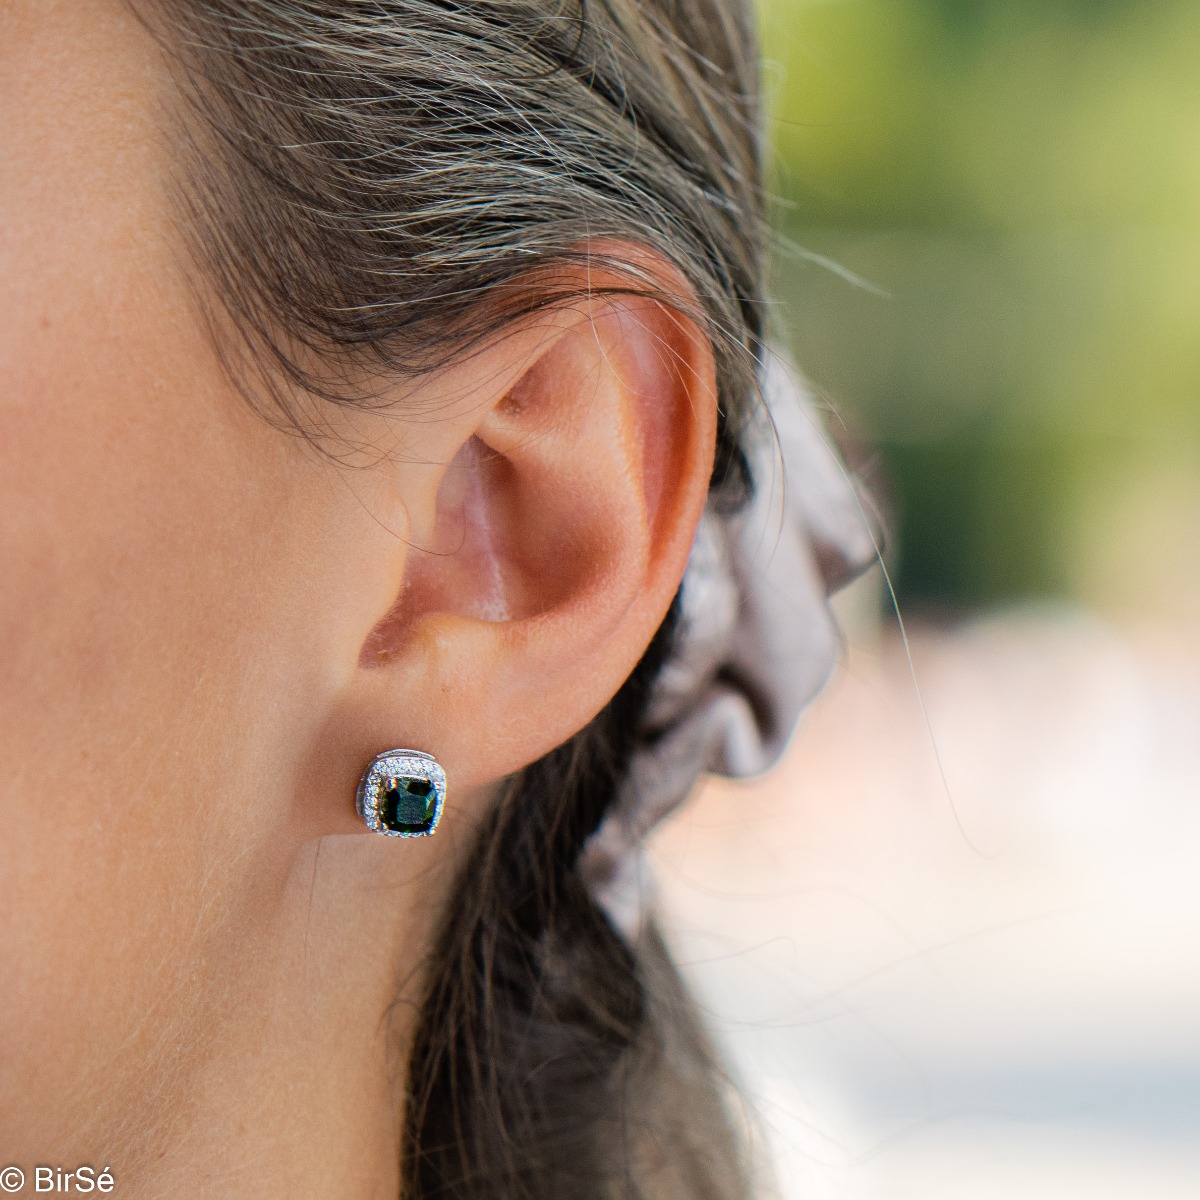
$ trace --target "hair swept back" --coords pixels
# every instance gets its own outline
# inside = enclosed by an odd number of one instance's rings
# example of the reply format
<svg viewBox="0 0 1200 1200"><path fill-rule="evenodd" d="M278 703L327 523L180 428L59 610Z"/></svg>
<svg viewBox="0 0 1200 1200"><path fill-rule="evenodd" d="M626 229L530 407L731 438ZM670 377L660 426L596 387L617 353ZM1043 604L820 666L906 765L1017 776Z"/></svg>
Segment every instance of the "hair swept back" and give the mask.
<svg viewBox="0 0 1200 1200"><path fill-rule="evenodd" d="M713 500L736 505L747 483L738 441L754 403L762 333L762 246L757 47L747 0L131 0L171 52L178 76L179 216L214 306L209 319L229 365L264 386L246 388L270 419L308 435L321 428L321 403L375 405L388 378L448 363L498 333L516 316L571 298L556 267L597 259L597 247L632 242L658 252L683 272L693 296L660 296L707 330L716 358L720 414ZM480 833L428 966L427 991L410 1063L402 1171L404 1200L697 1200L731 1200L748 1195L747 1168L718 1067L660 937L651 926L635 946L620 938L591 899L576 869L580 848L602 818L624 777L653 679L670 648L674 609L631 677L599 717L572 740L516 776ZM654 288L628 261L604 259L639 292Z"/></svg>

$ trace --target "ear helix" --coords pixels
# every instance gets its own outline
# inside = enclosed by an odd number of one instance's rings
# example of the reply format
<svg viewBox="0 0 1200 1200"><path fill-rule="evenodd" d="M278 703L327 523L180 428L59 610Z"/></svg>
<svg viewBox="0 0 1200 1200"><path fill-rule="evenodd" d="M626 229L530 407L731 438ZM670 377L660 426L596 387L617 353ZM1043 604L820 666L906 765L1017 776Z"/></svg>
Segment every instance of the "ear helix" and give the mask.
<svg viewBox="0 0 1200 1200"><path fill-rule="evenodd" d="M433 834L441 817L446 795L446 778L444 770L434 757L424 752L407 749L395 749L377 755L366 769L358 786L356 804L358 813L373 832L392 837L421 837Z"/></svg>

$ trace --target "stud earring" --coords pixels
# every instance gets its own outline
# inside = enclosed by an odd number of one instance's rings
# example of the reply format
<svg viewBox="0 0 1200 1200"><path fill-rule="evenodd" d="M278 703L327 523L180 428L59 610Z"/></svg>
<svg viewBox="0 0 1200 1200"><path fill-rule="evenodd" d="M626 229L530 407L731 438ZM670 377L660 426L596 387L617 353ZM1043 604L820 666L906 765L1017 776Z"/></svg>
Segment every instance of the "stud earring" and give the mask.
<svg viewBox="0 0 1200 1200"><path fill-rule="evenodd" d="M370 830L387 836L406 837L422 837L434 833L441 816L446 794L446 777L442 766L428 753L406 749L394 749L376 756L364 773L357 789L356 808Z"/></svg>

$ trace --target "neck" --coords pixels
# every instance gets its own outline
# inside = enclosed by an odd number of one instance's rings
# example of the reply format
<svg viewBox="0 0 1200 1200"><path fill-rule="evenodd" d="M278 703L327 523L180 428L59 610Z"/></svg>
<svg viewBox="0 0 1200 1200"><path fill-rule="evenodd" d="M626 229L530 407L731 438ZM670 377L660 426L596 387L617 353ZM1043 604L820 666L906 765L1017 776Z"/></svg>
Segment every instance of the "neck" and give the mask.
<svg viewBox="0 0 1200 1200"><path fill-rule="evenodd" d="M269 898L259 887L238 924L252 935L240 938L235 961L222 965L216 1017L201 1060L190 1071L150 1160L144 1156L132 1194L151 1196L336 1196L343 1200L398 1196L406 1065L420 994L421 968L431 934L428 871L421 870L423 843L406 844L407 857L386 840L356 836L324 838L304 845Z"/></svg>

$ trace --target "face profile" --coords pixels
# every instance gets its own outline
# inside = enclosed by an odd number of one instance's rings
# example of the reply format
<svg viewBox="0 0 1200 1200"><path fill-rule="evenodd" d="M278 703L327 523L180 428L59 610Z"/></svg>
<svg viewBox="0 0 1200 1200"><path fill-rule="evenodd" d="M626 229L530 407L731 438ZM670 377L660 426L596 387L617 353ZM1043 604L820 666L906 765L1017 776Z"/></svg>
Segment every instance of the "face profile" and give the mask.
<svg viewBox="0 0 1200 1200"><path fill-rule="evenodd" d="M648 913L623 925L616 896L643 833L707 769L741 769L725 751L768 711L787 726L801 697L744 637L754 564L737 548L767 472L755 50L750 12L725 0L581 5L283 0L16 0L0 18L0 662L0 1159L110 1171L121 1196L602 1196L631 1172L682 1196L693 1177L721 1198L745 1194L737 1137L725 1111L716 1060ZM825 592L859 552L822 554L799 539L791 582L811 598L823 663ZM696 651L701 579L730 590L725 631ZM697 712L703 740L673 736ZM643 1136L615 1138L632 1115ZM725 546L704 568L700 547Z"/></svg>

